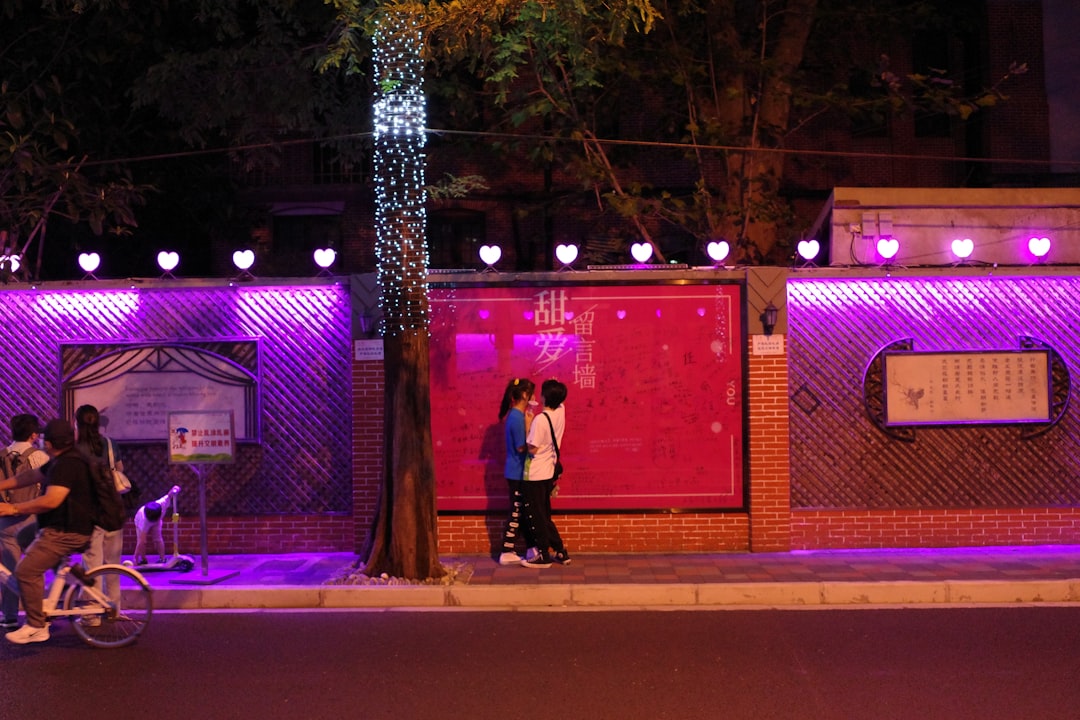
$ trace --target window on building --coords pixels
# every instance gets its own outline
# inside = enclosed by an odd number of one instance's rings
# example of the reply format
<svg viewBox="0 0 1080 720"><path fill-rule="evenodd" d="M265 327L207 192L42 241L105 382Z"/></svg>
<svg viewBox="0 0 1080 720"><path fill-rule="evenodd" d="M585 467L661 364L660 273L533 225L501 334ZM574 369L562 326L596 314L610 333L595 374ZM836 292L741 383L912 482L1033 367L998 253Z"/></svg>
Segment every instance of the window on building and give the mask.
<svg viewBox="0 0 1080 720"><path fill-rule="evenodd" d="M428 212L428 237L430 266L434 268L473 268L479 263L478 256L479 249L486 241L486 220L484 212L461 208L444 208Z"/></svg>
<svg viewBox="0 0 1080 720"><path fill-rule="evenodd" d="M946 81L950 79L951 71L949 34L942 31L922 31L912 41L912 63L915 73L931 79L938 78ZM921 138L935 138L950 137L952 129L951 119L925 91L917 91L915 97L914 128L915 136Z"/></svg>
<svg viewBox="0 0 1080 720"><path fill-rule="evenodd" d="M887 137L889 130L889 106L887 102L887 90L868 69L856 68L850 72L848 83L849 92L854 101L851 116L851 133L853 137Z"/></svg>

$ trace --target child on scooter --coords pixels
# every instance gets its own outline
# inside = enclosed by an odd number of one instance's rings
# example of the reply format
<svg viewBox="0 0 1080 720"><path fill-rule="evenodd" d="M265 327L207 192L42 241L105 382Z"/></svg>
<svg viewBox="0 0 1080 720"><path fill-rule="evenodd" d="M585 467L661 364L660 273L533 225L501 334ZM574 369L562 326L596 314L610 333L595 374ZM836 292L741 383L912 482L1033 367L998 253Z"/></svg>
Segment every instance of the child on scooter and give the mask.
<svg viewBox="0 0 1080 720"><path fill-rule="evenodd" d="M134 554L134 565L143 565L147 563L146 546L148 537L152 539L159 556L159 563L165 563L165 545L162 535L162 518L168 510L171 504L175 502L175 497L180 491L179 486L173 486L168 493L157 500L146 503L137 511L134 519L137 536Z"/></svg>

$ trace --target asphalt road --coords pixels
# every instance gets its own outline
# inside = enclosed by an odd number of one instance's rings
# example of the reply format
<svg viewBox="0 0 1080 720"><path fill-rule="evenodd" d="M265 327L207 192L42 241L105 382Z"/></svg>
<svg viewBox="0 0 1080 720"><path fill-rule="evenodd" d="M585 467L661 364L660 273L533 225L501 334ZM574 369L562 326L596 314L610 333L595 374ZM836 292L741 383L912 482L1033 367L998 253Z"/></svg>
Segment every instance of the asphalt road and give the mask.
<svg viewBox="0 0 1080 720"><path fill-rule="evenodd" d="M0 720L68 717L86 720L241 718L452 718L485 719L770 718L887 720L1077 718L1080 711L1080 607L1019 607L968 609L598 612L332 612L160 613L135 647L98 651L82 644L65 623L58 624L49 643L18 648L0 640Z"/></svg>

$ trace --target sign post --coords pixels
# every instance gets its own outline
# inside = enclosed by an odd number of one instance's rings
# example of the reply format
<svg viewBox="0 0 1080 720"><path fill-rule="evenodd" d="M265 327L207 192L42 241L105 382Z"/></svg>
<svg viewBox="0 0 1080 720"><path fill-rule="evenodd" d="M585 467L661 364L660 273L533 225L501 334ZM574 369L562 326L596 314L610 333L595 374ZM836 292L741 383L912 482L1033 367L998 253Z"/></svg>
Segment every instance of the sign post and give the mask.
<svg viewBox="0 0 1080 720"><path fill-rule="evenodd" d="M208 571L208 548L206 494L206 477L209 471L209 465L235 462L235 432L233 422L233 411L224 411L192 411L170 412L168 416L168 433L169 463L187 465L197 475L198 483L202 567L202 579L190 579L172 580L176 583L198 583L209 584L218 582L238 574L234 572L211 577Z"/></svg>

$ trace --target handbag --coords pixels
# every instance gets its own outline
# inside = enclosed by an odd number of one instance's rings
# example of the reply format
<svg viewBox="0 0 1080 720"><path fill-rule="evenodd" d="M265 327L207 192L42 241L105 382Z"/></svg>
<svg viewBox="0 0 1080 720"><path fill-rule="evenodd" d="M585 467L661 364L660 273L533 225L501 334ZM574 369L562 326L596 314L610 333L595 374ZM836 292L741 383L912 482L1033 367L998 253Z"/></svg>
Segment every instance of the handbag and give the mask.
<svg viewBox="0 0 1080 720"><path fill-rule="evenodd" d="M132 490L132 483L125 473L115 468L115 461L113 452L112 441L106 438L107 450L108 464L113 476L114 485L118 493L122 495L126 494Z"/></svg>
<svg viewBox="0 0 1080 720"><path fill-rule="evenodd" d="M543 414L547 420L551 433L552 441L556 456L556 461L552 480L557 481L563 472L563 468L560 457L560 453L558 443L550 416L545 412Z"/></svg>

